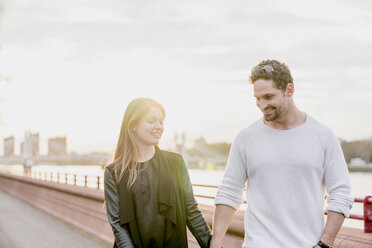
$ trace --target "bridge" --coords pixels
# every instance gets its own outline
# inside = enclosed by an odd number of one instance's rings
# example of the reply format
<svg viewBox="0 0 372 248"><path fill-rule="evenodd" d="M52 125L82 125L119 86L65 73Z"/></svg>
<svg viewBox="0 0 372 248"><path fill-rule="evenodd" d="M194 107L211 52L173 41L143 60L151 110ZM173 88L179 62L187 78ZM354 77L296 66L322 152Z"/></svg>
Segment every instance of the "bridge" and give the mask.
<svg viewBox="0 0 372 248"><path fill-rule="evenodd" d="M12 247L12 242L21 242L13 247L29 247L19 237L24 237L34 243L36 239L44 239L48 246L36 245L34 247L59 247L57 242L61 242L67 247L112 247L114 238L107 220L103 192L101 185L102 179L97 178L95 183L96 187L89 187L88 177L83 177L84 183L77 183L76 180L69 181L67 176L63 175L38 178L38 174L13 175L8 173L0 172L0 196L2 200L0 219L0 243L1 247ZM372 237L370 233L366 233L359 229L343 227L337 237L335 247L346 248L363 248L372 247ZM223 247L241 247L244 234L244 212L239 210L229 228ZM361 219L366 223L365 230L372 232L372 198L356 199L357 203L361 201L365 203L364 215L358 215L353 218ZM213 206L198 204L208 224L212 225ZM189 248L198 247L196 240L189 234ZM66 223L67 227L57 226L56 220ZM34 206L33 211L24 206ZM197 197L214 197L210 196L197 195ZM61 234L61 238L52 238ZM47 214L49 218L40 216ZM46 229L40 229L42 225ZM193 185L199 187L204 185Z"/></svg>

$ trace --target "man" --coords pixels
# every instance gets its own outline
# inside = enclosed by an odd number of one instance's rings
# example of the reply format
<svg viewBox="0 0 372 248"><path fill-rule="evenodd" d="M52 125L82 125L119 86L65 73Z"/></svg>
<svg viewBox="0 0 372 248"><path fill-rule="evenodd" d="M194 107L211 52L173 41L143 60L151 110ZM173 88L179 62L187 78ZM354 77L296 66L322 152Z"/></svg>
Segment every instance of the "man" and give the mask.
<svg viewBox="0 0 372 248"><path fill-rule="evenodd" d="M332 247L336 236L353 203L353 199L350 195L350 183L347 168L341 147L336 137L328 128L297 108L293 100L294 90L294 83L289 69L285 64L275 60L264 60L252 70L249 80L253 84L257 107L263 112L263 117L239 133L233 142L222 184L217 193L211 247L216 248L222 247L222 242L228 227L241 202L242 191L247 181L246 197L248 206L245 215L245 237L243 247L248 248L257 248L266 247L275 248L294 247L298 248L325 247ZM324 186L326 186L328 194L328 215L325 227L323 214Z"/></svg>

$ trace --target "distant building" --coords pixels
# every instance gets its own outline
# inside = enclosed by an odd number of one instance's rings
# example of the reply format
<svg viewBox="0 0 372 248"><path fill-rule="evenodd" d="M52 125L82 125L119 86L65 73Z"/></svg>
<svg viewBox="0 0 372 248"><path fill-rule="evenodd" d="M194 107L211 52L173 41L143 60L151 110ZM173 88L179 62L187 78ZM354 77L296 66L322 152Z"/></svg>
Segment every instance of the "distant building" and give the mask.
<svg viewBox="0 0 372 248"><path fill-rule="evenodd" d="M39 133L31 133L31 131L26 131L25 134L24 140L25 141L21 142L20 148L20 154L24 156L24 155L29 156L34 156L39 155Z"/></svg>
<svg viewBox="0 0 372 248"><path fill-rule="evenodd" d="M32 155L39 155L39 133L33 133L35 134L30 133L30 137L32 145Z"/></svg>
<svg viewBox="0 0 372 248"><path fill-rule="evenodd" d="M4 156L14 156L14 149L15 141L13 136L9 137L4 139Z"/></svg>
<svg viewBox="0 0 372 248"><path fill-rule="evenodd" d="M66 136L62 137L60 137L50 138L48 141L48 155L62 155L67 153L67 145Z"/></svg>
<svg viewBox="0 0 372 248"><path fill-rule="evenodd" d="M20 155L23 155L24 153L24 142L21 142L20 145Z"/></svg>

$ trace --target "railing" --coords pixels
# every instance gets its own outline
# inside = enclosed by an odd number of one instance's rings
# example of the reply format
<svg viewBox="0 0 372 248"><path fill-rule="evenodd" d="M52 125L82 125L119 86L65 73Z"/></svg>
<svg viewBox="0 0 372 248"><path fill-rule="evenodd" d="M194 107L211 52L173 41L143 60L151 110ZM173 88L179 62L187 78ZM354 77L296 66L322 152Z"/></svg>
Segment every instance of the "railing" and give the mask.
<svg viewBox="0 0 372 248"><path fill-rule="evenodd" d="M36 171L32 172L29 170L18 170L13 169L9 170L0 170L0 172L21 176L23 176L35 179L53 182L66 184L83 187L99 189L103 189L103 181L101 176L91 175L85 175L73 173L48 172L40 172Z"/></svg>
<svg viewBox="0 0 372 248"><path fill-rule="evenodd" d="M21 176L29 177L35 179L53 182L60 183L68 184L76 186L99 189L103 189L103 181L101 176L95 176L75 174L68 173L48 172L32 172L29 170L0 170L0 172ZM355 214L350 214L348 219L363 220L364 222L364 233L372 233L372 196L367 196L364 198L354 198L354 203L363 203L363 215ZM218 186L213 185L197 184L193 184L193 188L202 188L213 189L217 190ZM194 194L195 197L213 200L216 198L212 195L200 194ZM242 202L245 204L248 202L244 201ZM327 211L323 214L327 215Z"/></svg>
<svg viewBox="0 0 372 248"><path fill-rule="evenodd" d="M364 232L367 233L372 233L372 196L367 196L364 198L354 198L354 202L357 203L363 203L363 210L364 214L363 215L355 214L351 214L349 215L349 219L361 220L364 221ZM218 189L218 186L207 185L197 184L193 184L194 187L200 187L213 188ZM206 195L195 194L195 197L197 197L209 199L215 199L215 197L214 196ZM245 204L247 203L244 199L243 203ZM327 215L327 212L324 212L325 215Z"/></svg>
<svg viewBox="0 0 372 248"><path fill-rule="evenodd" d="M367 196L368 197L362 198L354 198L354 202L359 203L363 203L363 205L366 201L368 205L369 204L372 204L372 198ZM354 219L360 220L364 220L364 216L363 215L351 214L350 214L349 218ZM368 221L372 221L372 215L367 215Z"/></svg>
<svg viewBox="0 0 372 248"><path fill-rule="evenodd" d="M349 215L349 219L361 220L364 221L364 232L367 233L372 233L372 196L367 196L364 198L354 198L354 202L357 203L363 203L363 209L364 215L352 214ZM327 212L324 212L325 215L327 215Z"/></svg>

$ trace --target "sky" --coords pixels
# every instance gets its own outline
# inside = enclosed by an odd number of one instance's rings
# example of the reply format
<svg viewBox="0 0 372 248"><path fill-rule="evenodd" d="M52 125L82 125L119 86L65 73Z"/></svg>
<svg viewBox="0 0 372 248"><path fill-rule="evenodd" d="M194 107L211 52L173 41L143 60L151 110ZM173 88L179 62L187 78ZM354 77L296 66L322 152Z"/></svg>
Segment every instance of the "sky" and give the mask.
<svg viewBox="0 0 372 248"><path fill-rule="evenodd" d="M171 149L174 145L174 133L186 133L186 146L192 146L195 139L202 136L209 142L232 142L238 132L263 115L255 105L252 86L247 82L251 69L263 59L276 59L286 63L291 70L295 87L295 102L300 109L330 127L340 139L353 140L372 137L372 2L368 0L307 1L297 0L276 1L272 0L221 1L217 0L196 1L104 0L0 0L0 139L13 135L16 140L16 153L26 130L40 133L40 153L47 153L47 138L67 135L68 151L83 153L94 151L112 152L115 148L123 115L127 104L136 97L150 97L160 102L166 110L165 130L160 146Z"/></svg>

